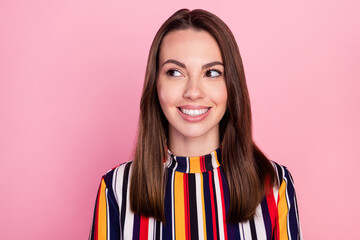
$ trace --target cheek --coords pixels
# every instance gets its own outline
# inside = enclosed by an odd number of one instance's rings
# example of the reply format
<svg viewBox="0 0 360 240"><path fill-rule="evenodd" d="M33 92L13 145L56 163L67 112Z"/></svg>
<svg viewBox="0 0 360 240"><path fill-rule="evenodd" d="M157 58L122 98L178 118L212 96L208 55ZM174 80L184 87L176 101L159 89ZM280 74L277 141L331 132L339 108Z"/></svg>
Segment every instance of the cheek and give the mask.
<svg viewBox="0 0 360 240"><path fill-rule="evenodd" d="M223 86L219 86L216 88L212 89L212 93L211 96L213 97L213 101L217 103L219 105L226 105L227 101L227 90L225 85Z"/></svg>
<svg viewBox="0 0 360 240"><path fill-rule="evenodd" d="M157 89L159 101L162 108L165 113L167 111L166 107L171 105L174 101L174 94L172 90L171 92L171 89L167 87L162 84L157 84Z"/></svg>

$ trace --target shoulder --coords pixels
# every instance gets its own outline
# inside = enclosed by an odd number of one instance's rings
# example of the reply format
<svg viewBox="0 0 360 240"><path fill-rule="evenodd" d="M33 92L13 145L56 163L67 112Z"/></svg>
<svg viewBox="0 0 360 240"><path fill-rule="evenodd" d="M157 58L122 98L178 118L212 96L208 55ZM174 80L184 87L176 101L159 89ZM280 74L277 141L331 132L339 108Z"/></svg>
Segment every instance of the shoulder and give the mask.
<svg viewBox="0 0 360 240"><path fill-rule="evenodd" d="M272 164L274 168L277 181L273 188L274 193L276 202L280 205L280 202L284 201L289 205L295 205L296 201L296 196L294 182L291 174L287 167L273 161L271 161Z"/></svg>
<svg viewBox="0 0 360 240"><path fill-rule="evenodd" d="M128 161L123 163L107 171L106 174L103 175L103 178L107 188L111 188L114 192L119 184L121 184L122 185L124 181L127 182L129 178L130 168L132 164L132 161Z"/></svg>
<svg viewBox="0 0 360 240"><path fill-rule="evenodd" d="M108 200L117 205L116 209L120 209L120 207L123 203L123 199L127 199L128 188L130 181L130 177L129 179L131 169L132 161L128 161L121 164L111 169L105 174L102 177L101 185L103 185L103 192Z"/></svg>
<svg viewBox="0 0 360 240"><path fill-rule="evenodd" d="M275 175L277 179L278 184L280 185L284 183L289 183L293 184L293 179L291 174L287 167L278 163L274 161L270 161L273 166L275 171Z"/></svg>
<svg viewBox="0 0 360 240"><path fill-rule="evenodd" d="M302 239L301 227L300 226L298 207L296 195L292 176L289 170L284 166L275 162L271 161L274 167L278 181L278 186L273 188L277 209L280 239Z"/></svg>

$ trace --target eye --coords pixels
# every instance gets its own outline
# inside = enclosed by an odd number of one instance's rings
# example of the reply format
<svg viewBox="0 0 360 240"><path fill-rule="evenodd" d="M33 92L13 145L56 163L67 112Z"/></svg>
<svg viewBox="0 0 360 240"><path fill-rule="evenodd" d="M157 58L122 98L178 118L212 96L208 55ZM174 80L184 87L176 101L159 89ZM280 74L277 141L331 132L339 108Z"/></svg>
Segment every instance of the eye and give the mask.
<svg viewBox="0 0 360 240"><path fill-rule="evenodd" d="M181 72L177 70L173 69L169 69L167 72L166 70L166 74L169 76L175 77L179 77L182 76Z"/></svg>
<svg viewBox="0 0 360 240"><path fill-rule="evenodd" d="M212 78L221 76L222 72L221 74L221 71L214 69L210 69L206 71L205 76L208 77Z"/></svg>

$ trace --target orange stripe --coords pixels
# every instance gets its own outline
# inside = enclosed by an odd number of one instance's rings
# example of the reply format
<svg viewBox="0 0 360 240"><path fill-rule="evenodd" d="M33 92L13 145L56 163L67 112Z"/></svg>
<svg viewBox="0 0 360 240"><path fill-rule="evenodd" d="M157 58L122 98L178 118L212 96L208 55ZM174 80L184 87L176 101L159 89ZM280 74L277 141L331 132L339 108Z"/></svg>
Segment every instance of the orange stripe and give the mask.
<svg viewBox="0 0 360 240"><path fill-rule="evenodd" d="M279 225L280 239L283 240L288 239L287 225L287 221L288 207L286 197L286 183L284 179L278 191L279 196L278 201L278 207Z"/></svg>
<svg viewBox="0 0 360 240"><path fill-rule="evenodd" d="M201 171L201 169L199 157L190 157L190 162L189 160L190 166L190 171L188 172L193 173L197 173Z"/></svg>
<svg viewBox="0 0 360 240"><path fill-rule="evenodd" d="M183 176L184 174L180 172L175 172L174 181L174 193L175 223L175 235L176 239L185 239L185 219L184 192L184 187Z"/></svg>
<svg viewBox="0 0 360 240"><path fill-rule="evenodd" d="M95 218L94 222L95 220L94 227L94 240L97 240L98 238L98 212L99 200L100 196L101 182L100 184L97 195L95 210Z"/></svg>
<svg viewBox="0 0 360 240"><path fill-rule="evenodd" d="M219 164L218 159L217 153L218 152L214 151L214 155L216 160L217 166L220 166L220 162Z"/></svg>
<svg viewBox="0 0 360 240"><path fill-rule="evenodd" d="M100 240L106 240L107 236L107 214L106 197L105 188L106 190L106 185L104 179L102 179L99 191L98 199L97 214L95 234L95 239Z"/></svg>

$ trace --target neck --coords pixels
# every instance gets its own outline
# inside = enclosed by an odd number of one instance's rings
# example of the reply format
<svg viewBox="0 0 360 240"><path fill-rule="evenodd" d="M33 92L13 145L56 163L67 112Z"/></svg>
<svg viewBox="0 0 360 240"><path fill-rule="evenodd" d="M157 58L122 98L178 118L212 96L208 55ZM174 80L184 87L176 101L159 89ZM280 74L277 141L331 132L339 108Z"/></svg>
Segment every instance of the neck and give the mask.
<svg viewBox="0 0 360 240"><path fill-rule="evenodd" d="M169 132L169 141L168 146L171 152L176 156L186 156L188 157L205 155L210 153L219 147L220 143L219 136L219 131L214 131L218 134L206 134L202 136L198 137L190 137L184 136L180 134L177 134L177 132L170 129Z"/></svg>

